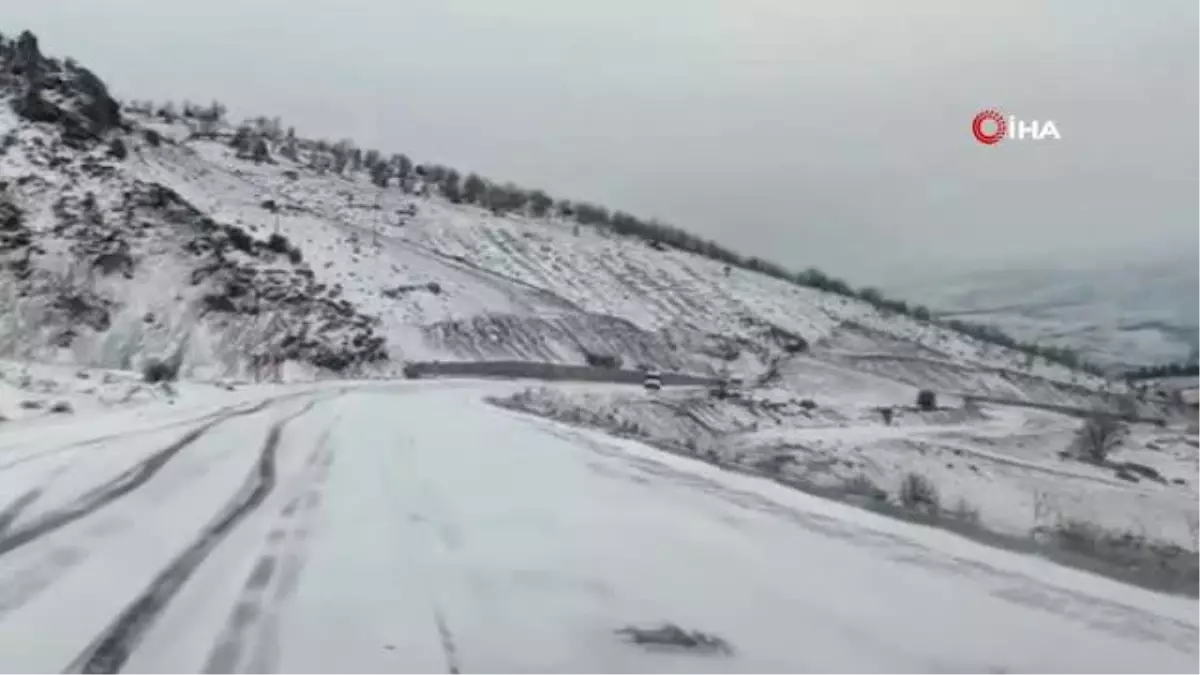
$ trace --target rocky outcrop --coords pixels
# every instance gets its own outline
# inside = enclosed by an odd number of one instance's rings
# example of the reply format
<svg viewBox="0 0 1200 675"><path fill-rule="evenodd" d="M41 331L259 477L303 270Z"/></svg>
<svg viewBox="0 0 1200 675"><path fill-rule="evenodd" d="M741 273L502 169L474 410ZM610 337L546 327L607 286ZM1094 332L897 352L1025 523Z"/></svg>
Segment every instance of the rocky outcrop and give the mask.
<svg viewBox="0 0 1200 675"><path fill-rule="evenodd" d="M31 270L31 257L41 251L34 244L33 234L26 222L23 211L6 197L3 191L0 191L0 272L9 272L18 282L27 279Z"/></svg>
<svg viewBox="0 0 1200 675"><path fill-rule="evenodd" d="M78 147L100 140L107 133L122 126L120 105L109 93L105 84L92 72L69 59L63 61L42 56L36 36L26 30L15 40L0 39L0 89L11 95L11 106L16 113L29 121L52 124L60 128L64 141Z"/></svg>
<svg viewBox="0 0 1200 675"><path fill-rule="evenodd" d="M336 373L388 360L385 337L376 333L380 320L360 312L352 303L341 297L341 287L318 284L312 270L303 262L299 250L279 234L264 242L233 225L219 224L205 216L168 188L151 184L141 184L126 197L134 206L134 220L141 220L140 210L148 209L184 235L182 249L191 259L190 285L201 287L200 306L201 316L273 316L273 330L259 349L279 359L301 361Z"/></svg>

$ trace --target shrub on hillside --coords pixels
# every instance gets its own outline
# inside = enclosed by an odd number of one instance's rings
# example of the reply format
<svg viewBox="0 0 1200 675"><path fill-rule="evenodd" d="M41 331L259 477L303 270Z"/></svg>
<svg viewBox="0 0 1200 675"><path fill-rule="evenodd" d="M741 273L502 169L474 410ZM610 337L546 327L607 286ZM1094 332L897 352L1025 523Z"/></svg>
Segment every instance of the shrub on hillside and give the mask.
<svg viewBox="0 0 1200 675"><path fill-rule="evenodd" d="M407 178L412 173L413 167L413 161L404 154L394 154L391 161L397 176L402 180Z"/></svg>
<svg viewBox="0 0 1200 675"><path fill-rule="evenodd" d="M142 370L143 380L147 383L153 384L165 382L171 382L177 379L178 373L178 365L169 362L165 360L154 359L150 359L143 366Z"/></svg>
<svg viewBox="0 0 1200 675"><path fill-rule="evenodd" d="M863 496L879 502L886 502L889 494L866 475L861 473L853 476L844 482L844 489L850 494Z"/></svg>
<svg viewBox="0 0 1200 675"><path fill-rule="evenodd" d="M378 161L370 165L371 179L373 184L379 187L387 187L393 168L388 164L382 161Z"/></svg>
<svg viewBox="0 0 1200 675"><path fill-rule="evenodd" d="M48 413L65 414L73 413L74 409L70 402L63 400L54 402L48 409Z"/></svg>
<svg viewBox="0 0 1200 675"><path fill-rule="evenodd" d="M233 148L240 154L249 152L252 135L252 129L247 125L242 123L235 131L229 141L229 146Z"/></svg>
<svg viewBox="0 0 1200 675"><path fill-rule="evenodd" d="M529 205L531 214L536 217L543 217L547 215L554 202L553 198L545 192L541 190L533 190L529 196Z"/></svg>
<svg viewBox="0 0 1200 675"><path fill-rule="evenodd" d="M1077 431L1075 440L1077 453L1080 458L1098 464L1104 463L1113 450L1119 446L1128 430L1126 425L1119 419L1112 415L1104 413L1097 413L1084 422Z"/></svg>
<svg viewBox="0 0 1200 675"><path fill-rule="evenodd" d="M809 342L802 337L797 336L784 342L783 349L786 353L795 354L807 352L809 348Z"/></svg>
<svg viewBox="0 0 1200 675"><path fill-rule="evenodd" d="M350 141L344 139L333 146L332 151L332 170L336 173L340 175L344 173L349 163L355 149Z"/></svg>
<svg viewBox="0 0 1200 675"><path fill-rule="evenodd" d="M931 480L921 474L913 473L907 473L902 481L899 493L899 498L902 505L909 509L926 511L935 515L940 509L940 497L937 489Z"/></svg>
<svg viewBox="0 0 1200 675"><path fill-rule="evenodd" d="M879 407L879 409L882 419L885 425L892 425L894 418L894 408L889 406Z"/></svg>
<svg viewBox="0 0 1200 675"><path fill-rule="evenodd" d="M271 158L266 138L260 137L255 139L251 147L251 159L257 163L270 162Z"/></svg>
<svg viewBox="0 0 1200 675"><path fill-rule="evenodd" d="M530 198L527 192L518 186L509 183L502 185L489 185L485 196L486 204L496 215L502 215L506 213L523 211Z"/></svg>
<svg viewBox="0 0 1200 675"><path fill-rule="evenodd" d="M467 176L462 185L463 198L466 202L474 204L482 204L487 188L485 181L476 174L472 173Z"/></svg>
<svg viewBox="0 0 1200 675"><path fill-rule="evenodd" d="M291 247L290 242L285 235L274 233L268 238L266 245L269 250L279 254L286 254Z"/></svg>
<svg viewBox="0 0 1200 675"><path fill-rule="evenodd" d="M581 223L586 225L605 224L609 222L609 215L608 210L602 207L587 203L579 203L574 206L574 213L577 220Z"/></svg>
<svg viewBox="0 0 1200 675"><path fill-rule="evenodd" d="M443 196L452 203L458 204L463 203L464 199L463 192L460 184L457 179L451 181L447 178L440 183L439 188Z"/></svg>
<svg viewBox="0 0 1200 675"><path fill-rule="evenodd" d="M112 157L118 160L124 160L128 154L127 148L124 142L121 138L114 138L109 145L108 154Z"/></svg>
<svg viewBox="0 0 1200 675"><path fill-rule="evenodd" d="M916 404L922 411L931 411L936 410L937 406L936 392L928 389L923 389L917 394Z"/></svg>
<svg viewBox="0 0 1200 675"><path fill-rule="evenodd" d="M621 363L620 357L616 355L600 354L588 351L585 351L585 359L588 365L593 367L600 368L616 369L620 367Z"/></svg>
<svg viewBox="0 0 1200 675"><path fill-rule="evenodd" d="M882 294L878 289L871 287L866 287L859 290L857 294L859 298L873 305L878 306L883 302L883 298Z"/></svg>

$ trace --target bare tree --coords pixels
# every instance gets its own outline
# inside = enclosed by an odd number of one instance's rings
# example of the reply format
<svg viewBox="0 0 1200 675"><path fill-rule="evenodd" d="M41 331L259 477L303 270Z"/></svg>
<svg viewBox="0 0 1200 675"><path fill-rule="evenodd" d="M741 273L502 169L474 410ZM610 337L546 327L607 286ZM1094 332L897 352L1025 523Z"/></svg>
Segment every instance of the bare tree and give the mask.
<svg viewBox="0 0 1200 675"><path fill-rule="evenodd" d="M574 205L574 214L576 218L580 223L589 225L602 224L608 224L610 217L608 210L603 207L588 203L578 203Z"/></svg>
<svg viewBox="0 0 1200 675"><path fill-rule="evenodd" d="M333 158L332 170L339 175L343 174L351 158L353 147L349 140L341 140L332 148Z"/></svg>
<svg viewBox="0 0 1200 675"><path fill-rule="evenodd" d="M440 188L444 196L453 203L461 203L463 200L463 191L460 174L457 170L450 168L445 171L440 182Z"/></svg>
<svg viewBox="0 0 1200 675"><path fill-rule="evenodd" d="M205 137L212 137L216 131L218 121L208 116L200 116L196 118L195 131L197 135Z"/></svg>
<svg viewBox="0 0 1200 675"><path fill-rule="evenodd" d="M463 184L463 197L464 201L474 204L482 204L487 190L487 184L481 177L476 174L472 173L468 175Z"/></svg>
<svg viewBox="0 0 1200 675"><path fill-rule="evenodd" d="M269 162L271 158L266 138L261 136L254 140L252 147L252 158L256 163Z"/></svg>
<svg viewBox="0 0 1200 675"><path fill-rule="evenodd" d="M283 156L293 161L298 161L297 141L296 141L293 130L289 128L289 133L281 144L278 152Z"/></svg>
<svg viewBox="0 0 1200 675"><path fill-rule="evenodd" d="M249 125L241 124L236 130L229 144L241 155L250 152L251 148L253 132Z"/></svg>
<svg viewBox="0 0 1200 675"><path fill-rule="evenodd" d="M386 163L381 161L377 161L369 165L370 169L372 182L379 187L386 187L391 175L392 167Z"/></svg>
<svg viewBox="0 0 1200 675"><path fill-rule="evenodd" d="M904 476L900 486L899 497L901 504L910 509L923 510L936 514L940 509L940 499L939 492L936 486L929 478L924 475L910 472Z"/></svg>
<svg viewBox="0 0 1200 675"><path fill-rule="evenodd" d="M407 179L412 172L413 168L413 161L405 155L401 153L393 155L392 162L395 168L397 176L402 180Z"/></svg>
<svg viewBox="0 0 1200 675"><path fill-rule="evenodd" d="M1120 446L1128 430L1127 426L1116 416L1106 412L1097 411L1077 431L1075 440L1077 453L1081 459L1099 464L1104 463L1113 450Z"/></svg>
<svg viewBox="0 0 1200 675"><path fill-rule="evenodd" d="M531 192L529 196L529 201L531 213L536 217L545 217L553 204L553 200L547 193L539 189Z"/></svg>

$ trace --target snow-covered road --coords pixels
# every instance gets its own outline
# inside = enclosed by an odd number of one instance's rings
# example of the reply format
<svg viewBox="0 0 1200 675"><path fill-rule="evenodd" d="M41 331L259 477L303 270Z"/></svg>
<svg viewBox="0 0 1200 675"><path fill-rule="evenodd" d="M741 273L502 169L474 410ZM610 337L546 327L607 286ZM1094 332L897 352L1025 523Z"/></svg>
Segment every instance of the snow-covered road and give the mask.
<svg viewBox="0 0 1200 675"><path fill-rule="evenodd" d="M122 436L98 427L99 442L57 437L12 448L0 437L0 671L179 672L528 672L573 671L1197 672L1197 602L1144 591L1026 556L990 549L941 531L902 523L623 441L494 408L481 397L506 385L457 382L300 391L242 405ZM617 630L666 623L719 636L733 648L729 654L632 644Z"/></svg>

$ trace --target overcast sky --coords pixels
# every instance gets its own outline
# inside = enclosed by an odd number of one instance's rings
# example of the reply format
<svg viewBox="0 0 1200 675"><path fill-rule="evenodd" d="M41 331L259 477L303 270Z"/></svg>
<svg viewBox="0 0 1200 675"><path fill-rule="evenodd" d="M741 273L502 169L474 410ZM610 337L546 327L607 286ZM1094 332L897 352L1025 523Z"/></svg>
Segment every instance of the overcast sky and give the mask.
<svg viewBox="0 0 1200 675"><path fill-rule="evenodd" d="M815 265L858 282L886 282L908 272L970 267L1020 266L1046 260L1076 263L1180 253L1195 260L1200 242L1198 204L1198 3L1194 0L910 0L39 0L4 3L2 32L34 29L46 54L77 57L124 98L223 100L236 113L278 115L301 132L409 155L666 220L744 251L799 268ZM1063 139L978 145L970 134L971 119L985 107L1028 120L1053 120Z"/></svg>

